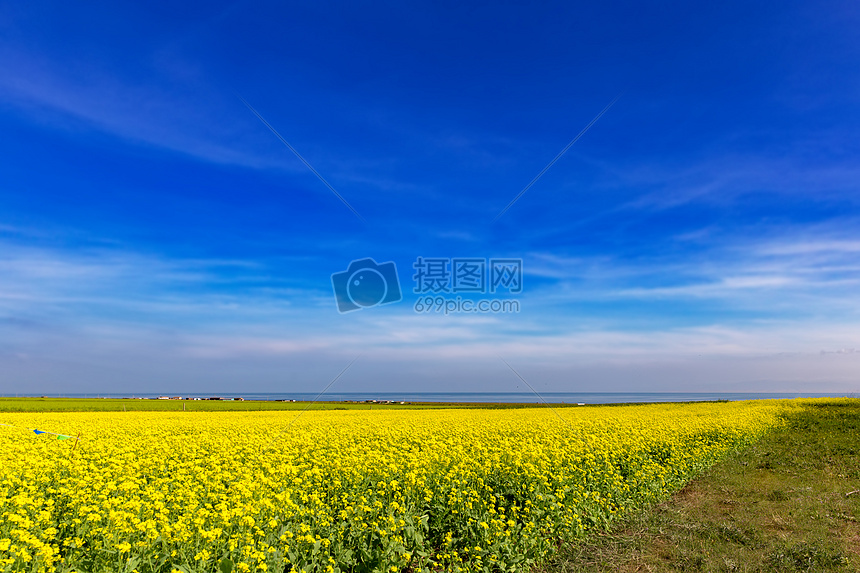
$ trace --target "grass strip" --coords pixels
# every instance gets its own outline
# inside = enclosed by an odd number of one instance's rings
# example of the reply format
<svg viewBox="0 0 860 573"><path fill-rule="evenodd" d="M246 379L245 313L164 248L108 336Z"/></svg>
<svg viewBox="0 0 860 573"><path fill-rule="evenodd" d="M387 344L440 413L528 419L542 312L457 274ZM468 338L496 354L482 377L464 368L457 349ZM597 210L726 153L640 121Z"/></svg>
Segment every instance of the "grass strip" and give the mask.
<svg viewBox="0 0 860 573"><path fill-rule="evenodd" d="M721 571L738 572L779 571L860 571L860 399L847 399L810 405L788 416L785 424L746 450L732 454L663 503L617 522L607 531L593 532L580 542L563 547L552 563L541 568L545 573L608 571Z"/></svg>

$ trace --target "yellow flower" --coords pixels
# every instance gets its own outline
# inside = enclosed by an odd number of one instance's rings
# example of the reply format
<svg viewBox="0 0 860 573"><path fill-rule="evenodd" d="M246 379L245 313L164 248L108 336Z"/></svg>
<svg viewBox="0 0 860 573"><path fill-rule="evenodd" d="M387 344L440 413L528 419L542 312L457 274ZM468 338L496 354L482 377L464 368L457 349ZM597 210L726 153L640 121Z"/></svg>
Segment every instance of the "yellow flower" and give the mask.
<svg viewBox="0 0 860 573"><path fill-rule="evenodd" d="M542 559L546 540L580 535L595 520L607 521L663 497L728 452L750 442L781 421L782 414L807 402L760 401L727 403L642 405L623 408L536 408L509 410L395 410L309 411L298 419L290 412L246 412L8 413L2 422L22 427L55 428L88 436L71 454L63 443L0 427L4 446L0 456L0 569L51 572L116 568L107 556L92 564L94 548L114 547L126 560L132 547L144 573L151 573L144 564L169 555L176 568L217 570L225 554L240 573L266 569L277 561L299 570L325 565L327 571L351 568L340 560L347 550L406 567L417 550L430 556L424 564L433 571L484 570L479 559L502 571L519 565L508 557ZM427 519L444 518L446 529L435 537L428 531Z"/></svg>

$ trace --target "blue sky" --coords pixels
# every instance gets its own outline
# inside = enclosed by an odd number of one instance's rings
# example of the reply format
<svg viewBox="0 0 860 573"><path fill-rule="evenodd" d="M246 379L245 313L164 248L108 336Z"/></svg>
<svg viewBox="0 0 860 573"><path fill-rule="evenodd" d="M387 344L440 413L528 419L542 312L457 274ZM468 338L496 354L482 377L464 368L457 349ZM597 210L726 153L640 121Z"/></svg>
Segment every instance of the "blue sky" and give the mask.
<svg viewBox="0 0 860 573"><path fill-rule="evenodd" d="M860 9L848 1L812 3L543 3L276 3L6 4L0 10L0 147L0 392L315 392L356 356L362 355L332 390L523 391L499 355L543 391L860 391L860 66ZM519 314L416 314L412 263L419 257L522 258L524 283ZM339 315L329 276L366 257L397 263L404 301ZM618 94L618 100L520 200L497 221L495 215ZM356 218L242 103L245 98L364 218Z"/></svg>

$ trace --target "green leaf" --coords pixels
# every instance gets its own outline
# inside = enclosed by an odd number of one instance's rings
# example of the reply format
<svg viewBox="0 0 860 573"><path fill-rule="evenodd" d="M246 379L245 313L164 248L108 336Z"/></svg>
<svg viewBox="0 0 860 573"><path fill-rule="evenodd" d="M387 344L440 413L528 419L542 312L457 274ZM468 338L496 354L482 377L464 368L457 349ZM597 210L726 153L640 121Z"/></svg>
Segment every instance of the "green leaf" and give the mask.
<svg viewBox="0 0 860 573"><path fill-rule="evenodd" d="M229 558L225 558L220 561L219 568L220 573L231 573L234 567L234 563Z"/></svg>

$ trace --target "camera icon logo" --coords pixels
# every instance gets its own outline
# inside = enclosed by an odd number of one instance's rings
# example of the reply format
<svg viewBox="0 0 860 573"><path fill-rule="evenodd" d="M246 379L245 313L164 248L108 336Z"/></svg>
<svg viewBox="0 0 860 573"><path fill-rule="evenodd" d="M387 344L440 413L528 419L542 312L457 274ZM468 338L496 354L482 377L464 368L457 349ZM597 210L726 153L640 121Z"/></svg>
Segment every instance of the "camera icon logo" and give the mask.
<svg viewBox="0 0 860 573"><path fill-rule="evenodd" d="M331 279L339 314L343 314L351 311L398 302L402 300L402 295L395 265L393 261L378 264L371 258L353 260L345 271L332 274Z"/></svg>

